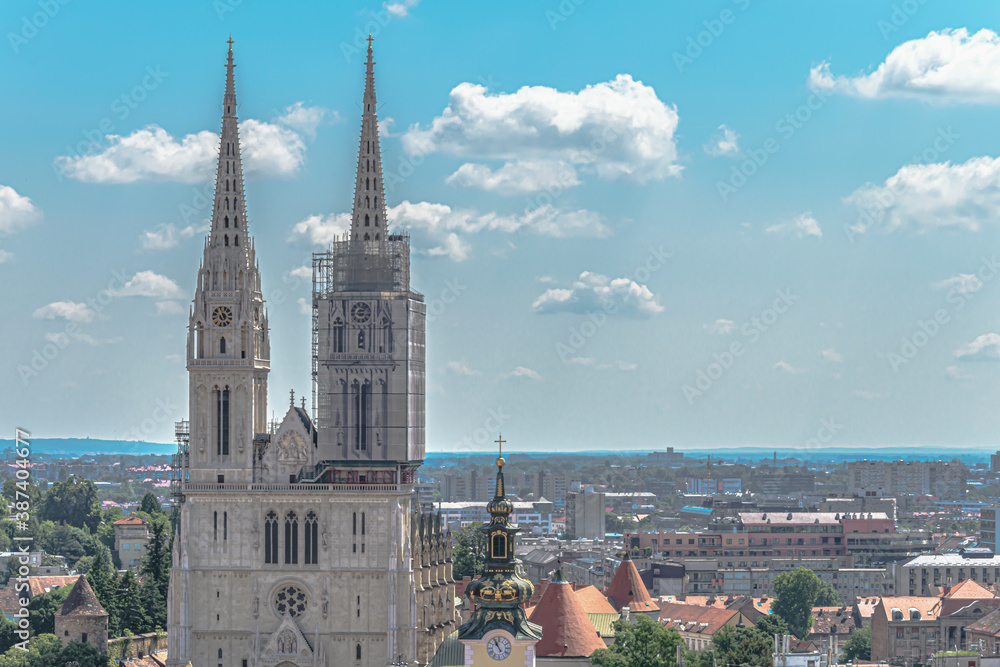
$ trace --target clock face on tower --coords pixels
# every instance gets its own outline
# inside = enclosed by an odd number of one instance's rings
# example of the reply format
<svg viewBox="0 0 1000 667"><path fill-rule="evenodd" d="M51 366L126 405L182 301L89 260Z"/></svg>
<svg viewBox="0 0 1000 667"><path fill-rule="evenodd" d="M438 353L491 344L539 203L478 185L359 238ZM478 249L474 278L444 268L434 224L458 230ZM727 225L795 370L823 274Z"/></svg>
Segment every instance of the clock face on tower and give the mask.
<svg viewBox="0 0 1000 667"><path fill-rule="evenodd" d="M487 646L487 652L489 656L495 660L504 660L511 654L511 644L509 640L502 636L495 636L488 641Z"/></svg>
<svg viewBox="0 0 1000 667"><path fill-rule="evenodd" d="M351 314L353 322L359 324L368 322L371 317L371 307L366 303L355 303L351 309Z"/></svg>
<svg viewBox="0 0 1000 667"><path fill-rule="evenodd" d="M217 326L222 327L228 326L232 320L232 312L230 308L225 306L219 306L213 312L213 321Z"/></svg>

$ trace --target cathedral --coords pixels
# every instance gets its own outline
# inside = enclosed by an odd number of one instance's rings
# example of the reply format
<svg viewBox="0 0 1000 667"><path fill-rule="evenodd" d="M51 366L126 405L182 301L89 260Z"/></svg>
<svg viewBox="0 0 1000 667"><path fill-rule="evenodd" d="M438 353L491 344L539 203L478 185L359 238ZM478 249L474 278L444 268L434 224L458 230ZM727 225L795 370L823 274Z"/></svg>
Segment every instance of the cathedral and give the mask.
<svg viewBox="0 0 1000 667"><path fill-rule="evenodd" d="M281 422L267 423L270 340L262 283L249 223L239 141L232 44L229 40L220 145L210 230L206 237L188 325L189 418L180 431L174 494L181 506L175 534L168 606L168 665L172 667L266 667L427 665L443 640L458 628L450 535L437 516L420 514L413 487L425 452L425 302L409 285L409 237L389 229L383 192L372 47L369 39L351 229L326 251L313 255L313 415L292 399Z"/></svg>

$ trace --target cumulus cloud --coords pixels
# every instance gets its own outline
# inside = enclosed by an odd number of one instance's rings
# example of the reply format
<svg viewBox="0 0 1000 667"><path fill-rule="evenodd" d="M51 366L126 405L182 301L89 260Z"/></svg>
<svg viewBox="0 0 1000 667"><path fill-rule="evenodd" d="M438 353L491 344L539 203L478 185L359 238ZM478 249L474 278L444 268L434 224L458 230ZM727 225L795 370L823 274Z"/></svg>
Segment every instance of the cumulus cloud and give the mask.
<svg viewBox="0 0 1000 667"><path fill-rule="evenodd" d="M111 296L120 297L137 296L164 299L173 299L181 297L183 293L175 281L169 278L148 270L136 273L121 289L110 291Z"/></svg>
<svg viewBox="0 0 1000 667"><path fill-rule="evenodd" d="M945 377L950 380L964 381L972 379L973 376L960 367L955 365L951 365L945 368Z"/></svg>
<svg viewBox="0 0 1000 667"><path fill-rule="evenodd" d="M732 320L722 319L718 319L710 324L703 325L704 331L711 334L724 335L732 334L736 332L736 325Z"/></svg>
<svg viewBox="0 0 1000 667"><path fill-rule="evenodd" d="M10 186L0 185L0 234L11 234L38 221L42 216L41 212L28 197L21 195Z"/></svg>
<svg viewBox="0 0 1000 667"><path fill-rule="evenodd" d="M789 234L793 234L798 238L802 238L806 236L822 237L822 231L819 224L809 211L801 214L791 221L770 226L765 229L765 233Z"/></svg>
<svg viewBox="0 0 1000 667"><path fill-rule="evenodd" d="M971 36L966 28L932 31L925 37L907 41L894 48L874 72L852 76L833 75L826 61L811 68L808 85L814 90L845 94L863 98L882 98L899 97L951 102L984 103L1000 103L1000 83L995 74L1000 67L1000 37L992 30L982 29Z"/></svg>
<svg viewBox="0 0 1000 667"><path fill-rule="evenodd" d="M584 314L600 311L620 313L625 316L647 318L664 311L664 307L657 303L656 298L646 285L642 285L627 277L613 279L600 274L584 271L570 288L549 288L532 303L532 310L537 313L549 313L566 312Z"/></svg>
<svg viewBox="0 0 1000 667"><path fill-rule="evenodd" d="M416 6L420 0L401 0L398 2L384 2L383 6L391 15L398 17L404 17L409 14L409 10Z"/></svg>
<svg viewBox="0 0 1000 667"><path fill-rule="evenodd" d="M835 363L840 363L844 361L844 356L832 348L828 348L823 350L820 354L824 360Z"/></svg>
<svg viewBox="0 0 1000 667"><path fill-rule="evenodd" d="M471 245L462 239L455 232L450 232L445 235L440 244L429 249L425 252L430 256L445 256L454 261L459 262L468 259L471 251Z"/></svg>
<svg viewBox="0 0 1000 667"><path fill-rule="evenodd" d="M458 375L467 376L477 376L481 375L480 371L472 369L463 362L459 361L451 361L446 364L445 368L450 372Z"/></svg>
<svg viewBox="0 0 1000 667"><path fill-rule="evenodd" d="M277 118L277 122L287 126L311 139L315 138L317 128L325 121L332 123L342 120L340 113L318 106L307 107L301 101L287 107L284 114Z"/></svg>
<svg viewBox="0 0 1000 667"><path fill-rule="evenodd" d="M189 225L181 228L172 223L165 223L153 229L144 231L140 238L141 247L146 250L166 250L177 246L181 240L190 238L197 234L207 232L210 228L210 221L206 220L198 225Z"/></svg>
<svg viewBox="0 0 1000 667"><path fill-rule="evenodd" d="M69 301L61 301L48 304L37 309L33 312L32 317L36 319L52 319L61 318L75 322L90 322L96 317L96 313L85 303L77 303Z"/></svg>
<svg viewBox="0 0 1000 667"><path fill-rule="evenodd" d="M312 306L310 301L308 301L304 298L300 297L297 301L299 308L299 314L310 315L312 312Z"/></svg>
<svg viewBox="0 0 1000 667"><path fill-rule="evenodd" d="M1000 361L1000 334L994 333L987 333L979 336L972 342L961 346L954 352L954 356L961 361Z"/></svg>
<svg viewBox="0 0 1000 667"><path fill-rule="evenodd" d="M717 132L711 137L709 142L703 146L704 151L711 156L721 156L740 155L740 150L738 145L739 135L734 131L723 124L719 126Z"/></svg>
<svg viewBox="0 0 1000 667"><path fill-rule="evenodd" d="M14 255L8 251L0 249L0 265L13 259Z"/></svg>
<svg viewBox="0 0 1000 667"><path fill-rule="evenodd" d="M653 88L620 73L614 80L588 86L577 92L563 92L545 86L526 86L513 93L493 93L484 85L461 83L450 92L448 107L426 126L412 125L403 136L403 147L410 154L426 154L438 151L460 156L502 160L559 160L596 173L600 178L612 179L626 176L642 182L680 174L675 136L679 118L676 108L659 101Z"/></svg>
<svg viewBox="0 0 1000 667"><path fill-rule="evenodd" d="M156 303L156 314L166 316L187 314L184 306L180 301L167 301L161 301Z"/></svg>
<svg viewBox="0 0 1000 667"><path fill-rule="evenodd" d="M75 156L61 156L56 159L57 170L64 176L91 183L128 183L144 180L196 183L209 182L215 173L220 139L218 134L207 130L177 138L154 123L126 135L105 135L106 145L91 153ZM286 176L294 173L304 164L306 147L300 131L312 137L327 111L297 103L287 108L287 113L272 122L248 119L239 124L241 150L245 173L267 176Z"/></svg>
<svg viewBox="0 0 1000 667"><path fill-rule="evenodd" d="M983 285L982 280L974 274L959 274L945 280L932 284L933 289L944 290L961 294L976 293Z"/></svg>
<svg viewBox="0 0 1000 667"><path fill-rule="evenodd" d="M504 373L500 375L501 379L520 378L525 378L539 381L542 379L539 373L531 369L521 366L519 366L509 373Z"/></svg>
<svg viewBox="0 0 1000 667"><path fill-rule="evenodd" d="M303 239L314 245L327 245L334 241L342 238L345 233L350 229L351 215L347 213L325 215L311 215L294 226L288 241Z"/></svg>
<svg viewBox="0 0 1000 667"><path fill-rule="evenodd" d="M501 168L493 170L485 164L465 163L446 179L446 183L466 188L497 192L504 195L544 191L554 191L580 185L576 170L572 165L560 160L528 160L522 161L506 162Z"/></svg>
<svg viewBox="0 0 1000 667"><path fill-rule="evenodd" d="M778 361L780 362L775 363L772 369L794 375L803 373L808 369L798 368L793 366L787 362L783 361Z"/></svg>
<svg viewBox="0 0 1000 667"><path fill-rule="evenodd" d="M287 273L286 277L296 278L304 281L311 282L312 278L312 267L309 265L304 265L291 270Z"/></svg>
<svg viewBox="0 0 1000 667"><path fill-rule="evenodd" d="M900 229L909 229L920 232L944 228L951 228L968 231L979 231L984 224L994 222L1000 215L1000 158L984 156L973 158L961 164L939 163L906 165L882 184L868 183L854 191L844 201L862 210L874 212L874 218L888 232ZM867 226L859 223L854 226L855 231L864 232Z"/></svg>

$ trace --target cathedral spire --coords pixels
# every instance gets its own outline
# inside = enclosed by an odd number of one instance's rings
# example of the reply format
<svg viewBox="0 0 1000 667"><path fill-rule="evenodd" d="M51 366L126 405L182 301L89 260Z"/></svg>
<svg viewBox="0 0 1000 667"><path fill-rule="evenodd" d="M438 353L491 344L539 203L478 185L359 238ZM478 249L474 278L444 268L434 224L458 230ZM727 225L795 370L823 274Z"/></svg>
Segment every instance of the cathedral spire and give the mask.
<svg viewBox="0 0 1000 667"><path fill-rule="evenodd" d="M213 247L238 246L247 247L249 238L246 232L246 220L242 168L240 153L237 112L238 108L234 82L233 39L229 36L226 68L227 74L222 109L222 122L219 157L217 168L216 183L209 244Z"/></svg>
<svg viewBox="0 0 1000 667"><path fill-rule="evenodd" d="M354 202L351 229L351 240L384 241L386 237L386 214L382 183L382 173L375 87L374 81L372 39L369 34L366 67L366 79L362 107L362 117Z"/></svg>

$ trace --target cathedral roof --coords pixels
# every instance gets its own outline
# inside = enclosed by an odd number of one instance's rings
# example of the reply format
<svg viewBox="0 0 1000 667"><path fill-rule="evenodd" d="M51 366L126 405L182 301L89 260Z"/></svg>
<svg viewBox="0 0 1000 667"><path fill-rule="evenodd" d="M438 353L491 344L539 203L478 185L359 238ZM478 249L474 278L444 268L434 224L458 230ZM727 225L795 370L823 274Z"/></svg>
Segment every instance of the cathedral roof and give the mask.
<svg viewBox="0 0 1000 667"><path fill-rule="evenodd" d="M62 616L108 616L85 576L80 576L58 613Z"/></svg>
<svg viewBox="0 0 1000 667"><path fill-rule="evenodd" d="M627 605L632 612L651 612L660 610L658 604L653 600L644 584L634 563L626 552L625 558L620 564L609 587L605 592L606 596L618 612Z"/></svg>
<svg viewBox="0 0 1000 667"><path fill-rule="evenodd" d="M529 620L542 626L542 636L536 645L536 654L540 657L552 656L563 657L589 657L596 649L607 648L591 621L572 587L563 576L561 570L557 570L556 575L547 587L539 603L533 610Z"/></svg>

